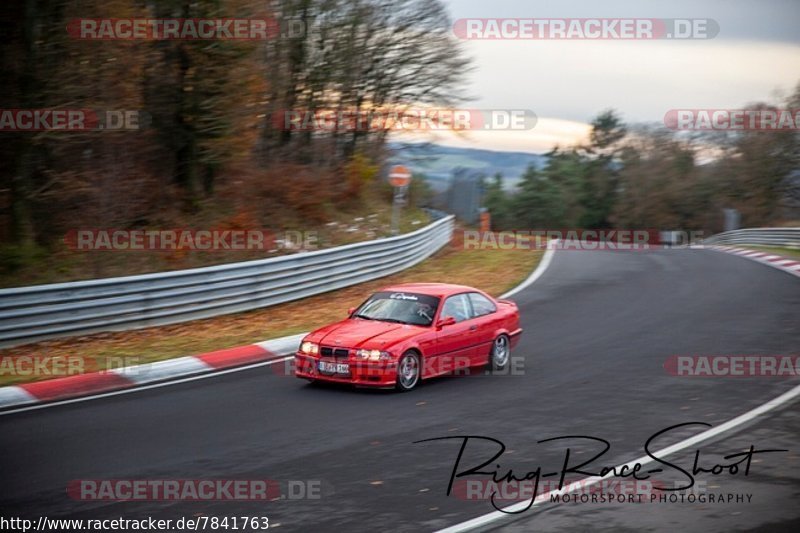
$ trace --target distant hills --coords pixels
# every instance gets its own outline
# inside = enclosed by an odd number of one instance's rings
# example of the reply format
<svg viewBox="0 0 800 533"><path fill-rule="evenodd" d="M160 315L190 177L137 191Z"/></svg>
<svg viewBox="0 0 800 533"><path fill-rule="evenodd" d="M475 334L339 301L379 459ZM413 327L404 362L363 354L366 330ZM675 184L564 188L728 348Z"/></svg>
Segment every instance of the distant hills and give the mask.
<svg viewBox="0 0 800 533"><path fill-rule="evenodd" d="M407 166L415 173L425 174L434 190L443 190L454 171L460 168L470 170L491 177L499 171L503 176L506 188L512 188L531 164L541 169L547 161L547 155L519 152L507 152L468 148L460 148L431 144L404 144L396 143L389 146L395 153L390 162L394 164L401 163Z"/></svg>

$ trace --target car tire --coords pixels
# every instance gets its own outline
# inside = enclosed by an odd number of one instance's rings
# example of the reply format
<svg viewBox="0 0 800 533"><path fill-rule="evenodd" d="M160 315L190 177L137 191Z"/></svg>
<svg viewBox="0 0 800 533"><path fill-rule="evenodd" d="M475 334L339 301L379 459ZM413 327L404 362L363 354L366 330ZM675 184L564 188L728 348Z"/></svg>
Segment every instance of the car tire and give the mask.
<svg viewBox="0 0 800 533"><path fill-rule="evenodd" d="M421 359L418 353L412 351L408 351L402 355L397 365L397 373L396 390L403 392L407 392L413 390L419 383L421 379Z"/></svg>
<svg viewBox="0 0 800 533"><path fill-rule="evenodd" d="M489 359L489 365L492 370L501 370L505 369L509 362L510 358L510 338L505 334L501 334L493 341Z"/></svg>

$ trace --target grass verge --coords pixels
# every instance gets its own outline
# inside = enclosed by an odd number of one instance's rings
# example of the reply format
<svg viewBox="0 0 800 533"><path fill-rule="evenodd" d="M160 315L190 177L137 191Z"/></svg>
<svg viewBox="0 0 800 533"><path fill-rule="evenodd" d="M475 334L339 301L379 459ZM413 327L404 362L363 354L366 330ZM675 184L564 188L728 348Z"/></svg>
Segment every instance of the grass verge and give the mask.
<svg viewBox="0 0 800 533"><path fill-rule="evenodd" d="M105 367L103 362L115 358L125 358L126 364L140 364L249 344L260 341L311 330L344 317L347 309L358 305L371 293L387 285L406 282L443 282L470 285L497 296L519 284L537 265L542 255L541 251L518 249L464 249L462 242L456 238L450 245L419 265L395 275L298 301L258 310L173 325L123 332L114 332L46 341L0 350L0 359L23 357L65 359L76 358L97 363L86 365L86 372ZM0 365L0 386L60 377L51 375L23 375L9 370L9 364Z"/></svg>

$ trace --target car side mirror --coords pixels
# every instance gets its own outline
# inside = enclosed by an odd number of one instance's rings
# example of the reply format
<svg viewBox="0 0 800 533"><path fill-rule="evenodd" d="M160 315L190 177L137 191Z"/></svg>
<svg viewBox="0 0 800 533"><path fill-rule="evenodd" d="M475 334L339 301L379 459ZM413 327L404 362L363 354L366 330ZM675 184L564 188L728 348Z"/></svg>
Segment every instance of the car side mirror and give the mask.
<svg viewBox="0 0 800 533"><path fill-rule="evenodd" d="M456 321L454 317L450 316L445 316L440 319L437 323L437 329L442 329L443 327L452 325L456 323Z"/></svg>
<svg viewBox="0 0 800 533"><path fill-rule="evenodd" d="M350 307L347 312L348 316L352 315L355 312L356 308L354 307Z"/></svg>

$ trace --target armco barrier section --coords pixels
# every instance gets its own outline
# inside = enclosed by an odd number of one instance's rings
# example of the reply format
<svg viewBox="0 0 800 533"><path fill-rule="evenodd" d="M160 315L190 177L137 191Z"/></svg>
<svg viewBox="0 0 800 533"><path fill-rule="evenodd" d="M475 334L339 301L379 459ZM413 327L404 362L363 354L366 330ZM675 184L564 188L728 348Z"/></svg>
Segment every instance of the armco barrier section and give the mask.
<svg viewBox="0 0 800 533"><path fill-rule="evenodd" d="M714 235L708 238L703 240L703 244L716 245L749 245L794 248L800 248L800 228L750 228L730 231Z"/></svg>
<svg viewBox="0 0 800 533"><path fill-rule="evenodd" d="M412 233L323 250L267 259L170 272L6 289L0 290L0 348L38 340L105 331L117 331L182 322L265 307L300 299L393 274L419 263L447 244L452 239L454 220L452 214Z"/></svg>

